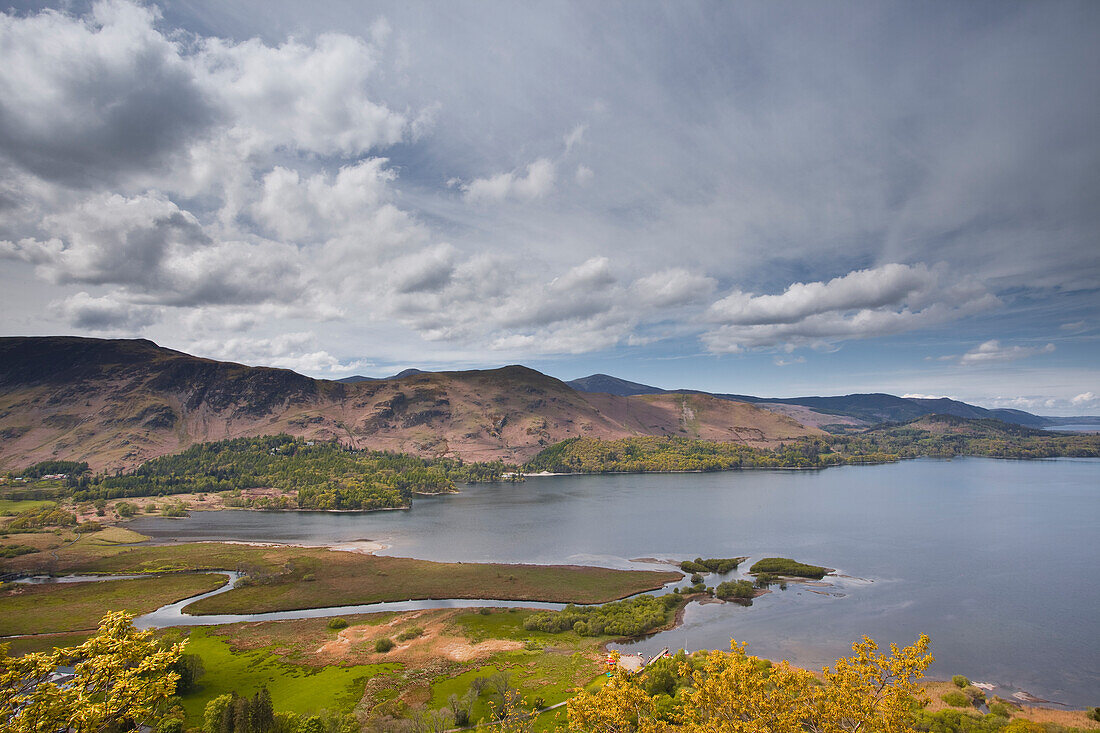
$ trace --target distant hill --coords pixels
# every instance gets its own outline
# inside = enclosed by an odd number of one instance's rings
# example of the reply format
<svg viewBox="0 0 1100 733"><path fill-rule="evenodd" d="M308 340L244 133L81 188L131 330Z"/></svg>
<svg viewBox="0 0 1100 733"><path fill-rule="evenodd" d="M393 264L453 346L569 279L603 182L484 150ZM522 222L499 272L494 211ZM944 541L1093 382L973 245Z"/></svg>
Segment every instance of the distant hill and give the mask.
<svg viewBox="0 0 1100 733"><path fill-rule="evenodd" d="M1008 423L992 418L968 418L944 414L925 415L907 423L885 425L860 433L834 438L834 447L852 454L880 453L905 458L920 457L983 456L1024 459L1058 457L1100 457L1100 440L1097 436L1083 433L1061 433Z"/></svg>
<svg viewBox="0 0 1100 733"><path fill-rule="evenodd" d="M983 408L947 398L934 399L908 398L882 393L857 394L829 397L766 398L743 394L709 393L696 390L667 390L621 379L605 374L595 374L568 382L574 389L589 392L600 392L617 395L663 394L672 393L710 394L721 399L758 404L774 410L780 405L799 406L813 411L791 410L786 413L805 424L819 426L829 426L840 429L910 421L926 415L943 414L975 419L990 418L1037 428L1053 424L1053 420L1018 410ZM831 422L829 415L852 419Z"/></svg>
<svg viewBox="0 0 1100 733"><path fill-rule="evenodd" d="M385 377L372 377L357 375L342 378L334 381L341 383L350 384L366 381L382 381L399 379L418 374L425 373L421 370L413 368L408 368L396 374Z"/></svg>
<svg viewBox="0 0 1100 733"><path fill-rule="evenodd" d="M594 374L589 376L565 382L571 387L579 391L594 393L602 393L623 396L629 396L645 394L662 394L669 391L663 389L625 380L605 374Z"/></svg>
<svg viewBox="0 0 1100 733"><path fill-rule="evenodd" d="M822 432L764 407L698 394L622 396L580 392L554 378L519 365L479 371L415 373L393 379L346 382L313 379L291 371L214 361L163 348L148 340L109 340L67 337L0 338L0 470L20 469L34 462L51 459L88 461L95 470L131 467L155 456L176 452L193 443L227 438L286 433L308 439L338 440L347 445L425 455L522 463L545 447L570 437L618 438L638 435L695 437L763 446Z"/></svg>
<svg viewBox="0 0 1100 733"><path fill-rule="evenodd" d="M1046 422L1048 427L1053 428L1066 425L1087 426L1094 426L1100 431L1100 416L1042 416Z"/></svg>

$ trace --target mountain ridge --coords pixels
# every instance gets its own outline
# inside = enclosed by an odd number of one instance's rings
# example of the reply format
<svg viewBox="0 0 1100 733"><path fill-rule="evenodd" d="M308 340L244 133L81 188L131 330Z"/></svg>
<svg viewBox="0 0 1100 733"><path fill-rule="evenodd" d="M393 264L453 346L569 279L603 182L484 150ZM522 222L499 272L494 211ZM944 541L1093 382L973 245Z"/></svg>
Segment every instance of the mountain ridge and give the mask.
<svg viewBox="0 0 1100 733"><path fill-rule="evenodd" d="M311 378L289 370L215 361L164 348L146 340L110 340L75 337L0 337L0 469L14 469L42 460L87 460L95 470L130 468L150 458L180 450L196 442L282 433L315 440L337 440L350 446L416 454L521 463L546 446L570 437L616 438L637 435L676 435L767 446L822 432L785 415L745 403L726 401L707 395L649 395L630 397L578 392L560 380L518 364L490 370L418 373L397 379L345 383Z"/></svg>
<svg viewBox="0 0 1100 733"><path fill-rule="evenodd" d="M594 374L567 382L570 386L583 391L607 391L611 394L630 395L678 393L707 394L723 399L770 406L783 405L797 405L825 415L831 414L859 420L864 427L889 422L903 422L934 414L944 414L977 419L991 418L1014 424L1036 427L1058 424L1056 420L1017 410L984 408L948 398L922 398L900 397L884 393L859 393L831 397L811 396L788 398L769 398L738 394L707 392L700 390L668 390L630 381L604 374Z"/></svg>

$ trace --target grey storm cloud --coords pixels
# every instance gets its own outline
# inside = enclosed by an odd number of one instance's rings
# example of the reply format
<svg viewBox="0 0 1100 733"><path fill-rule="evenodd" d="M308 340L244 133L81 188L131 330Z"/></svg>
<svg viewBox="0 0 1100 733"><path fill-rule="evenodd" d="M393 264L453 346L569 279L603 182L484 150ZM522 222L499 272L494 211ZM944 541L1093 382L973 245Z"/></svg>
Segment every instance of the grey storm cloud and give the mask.
<svg viewBox="0 0 1100 733"><path fill-rule="evenodd" d="M121 3L101 3L80 23L52 10L25 17L0 15L0 156L44 179L86 188L115 180L121 175L165 167L170 157L183 151L193 138L211 126L220 114L216 105L206 95L180 57L178 46L150 27L150 10Z"/></svg>
<svg viewBox="0 0 1100 733"><path fill-rule="evenodd" d="M63 318L75 327L95 332L129 330L146 326L156 320L156 310L133 305L108 296L96 298L83 291L54 305L54 310Z"/></svg>

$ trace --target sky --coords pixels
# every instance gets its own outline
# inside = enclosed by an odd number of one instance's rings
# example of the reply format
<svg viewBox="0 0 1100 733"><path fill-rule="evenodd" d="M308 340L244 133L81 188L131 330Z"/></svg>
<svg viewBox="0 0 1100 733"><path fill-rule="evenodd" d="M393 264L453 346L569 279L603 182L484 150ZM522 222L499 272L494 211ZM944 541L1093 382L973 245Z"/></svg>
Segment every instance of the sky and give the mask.
<svg viewBox="0 0 1100 733"><path fill-rule="evenodd" d="M0 334L141 337L200 356L288 368L317 377L382 376L407 368L470 369L521 363L566 380L600 371L651 385L772 396L869 392L941 396L1052 415L1100 413L1100 2L575 2L292 2L280 0L9 3L0 16Z"/></svg>

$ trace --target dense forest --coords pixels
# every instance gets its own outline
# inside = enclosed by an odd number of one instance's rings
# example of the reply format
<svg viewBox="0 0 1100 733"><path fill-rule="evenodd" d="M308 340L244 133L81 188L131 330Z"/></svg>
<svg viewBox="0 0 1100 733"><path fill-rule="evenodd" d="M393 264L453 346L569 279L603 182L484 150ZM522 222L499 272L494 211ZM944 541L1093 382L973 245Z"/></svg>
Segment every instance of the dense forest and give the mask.
<svg viewBox="0 0 1100 733"><path fill-rule="evenodd" d="M1005 458L1100 457L1100 435L1052 433L986 419L974 420L949 416L934 416L898 426L888 426L856 434L797 439L774 449L756 448L739 444L674 437L637 437L612 440L573 438L551 446L534 457L524 468L529 472L582 473L678 471L711 471L741 468L816 468L846 464L886 462L919 457L981 456Z"/></svg>
<svg viewBox="0 0 1100 733"><path fill-rule="evenodd" d="M219 492L262 487L296 492L299 509L372 509L409 507L413 494L453 492L455 484L502 480L508 467L501 463L468 463L455 459L428 459L386 452L350 450L332 442L314 443L284 435L244 438L195 445L178 454L152 459L130 472L110 475L70 474L67 482L76 501L198 492ZM23 472L27 478L45 473L39 464Z"/></svg>

